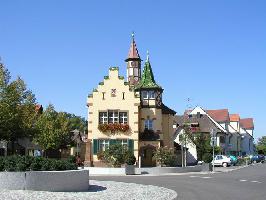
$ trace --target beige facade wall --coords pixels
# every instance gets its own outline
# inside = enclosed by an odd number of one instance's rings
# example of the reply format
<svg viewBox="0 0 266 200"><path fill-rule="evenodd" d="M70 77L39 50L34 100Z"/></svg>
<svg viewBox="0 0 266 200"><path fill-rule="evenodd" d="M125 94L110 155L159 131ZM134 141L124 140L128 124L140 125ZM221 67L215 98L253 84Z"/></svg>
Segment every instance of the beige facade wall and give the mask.
<svg viewBox="0 0 266 200"><path fill-rule="evenodd" d="M168 146L166 147L173 148L174 146L174 137L173 139L174 131L173 125L174 123L174 116L169 114L163 114L162 122L163 128L163 140L164 146Z"/></svg>
<svg viewBox="0 0 266 200"><path fill-rule="evenodd" d="M138 156L138 144L139 122L139 108L140 102L139 97L135 96L135 92L130 90L129 86L125 82L123 77L119 76L119 72L118 68L110 68L108 77L105 77L104 81L98 85L92 96L88 97L88 104L89 108L88 119L88 139L92 140L95 139L133 139L134 141L135 156ZM99 112L111 110L126 111L128 114L128 122L130 129L126 134L119 133L113 136L109 136L103 133L98 129L99 121ZM116 91L116 96L114 97L111 95L114 88ZM93 155L93 161L97 160L97 156ZM102 98L104 93L104 99ZM124 94L124 100L123 97L123 92Z"/></svg>
<svg viewBox="0 0 266 200"><path fill-rule="evenodd" d="M141 119L140 130L142 132L144 131L145 127L145 120L149 119L153 120L153 128L154 132L162 132L162 111L161 109L153 108L142 108L140 112Z"/></svg>

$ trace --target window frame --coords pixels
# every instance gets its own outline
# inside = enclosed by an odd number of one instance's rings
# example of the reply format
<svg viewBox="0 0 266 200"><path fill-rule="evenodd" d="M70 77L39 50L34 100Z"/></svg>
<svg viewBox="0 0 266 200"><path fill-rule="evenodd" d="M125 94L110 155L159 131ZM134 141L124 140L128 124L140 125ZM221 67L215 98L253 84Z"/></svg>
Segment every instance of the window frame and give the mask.
<svg viewBox="0 0 266 200"><path fill-rule="evenodd" d="M111 124L119 123L119 111L117 110L108 110L108 123Z"/></svg>
<svg viewBox="0 0 266 200"><path fill-rule="evenodd" d="M106 150L110 147L110 140L102 139L100 140L99 141L99 150L100 152L104 152Z"/></svg>
<svg viewBox="0 0 266 200"><path fill-rule="evenodd" d="M108 124L108 112L100 111L99 114L99 124ZM106 116L102 115L100 114L106 114Z"/></svg>
<svg viewBox="0 0 266 200"><path fill-rule="evenodd" d="M119 124L128 124L128 112L124 112L122 111L120 112L119 112L118 116L119 114Z"/></svg>
<svg viewBox="0 0 266 200"><path fill-rule="evenodd" d="M149 119L146 119L144 122L144 129L151 130L153 130L153 120Z"/></svg>

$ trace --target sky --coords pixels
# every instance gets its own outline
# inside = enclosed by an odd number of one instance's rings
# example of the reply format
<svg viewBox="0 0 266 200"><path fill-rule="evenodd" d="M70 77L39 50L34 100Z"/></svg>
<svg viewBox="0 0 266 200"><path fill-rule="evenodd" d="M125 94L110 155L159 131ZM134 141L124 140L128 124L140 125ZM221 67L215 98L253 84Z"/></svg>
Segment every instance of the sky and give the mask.
<svg viewBox="0 0 266 200"><path fill-rule="evenodd" d="M87 117L86 101L87 97L108 72L110 66L119 66L121 75L126 75L126 59L130 45L132 31L135 31L135 39L141 56L144 61L148 50L156 81L164 88L164 103L181 114L189 107L200 106L206 109L217 109L228 108L231 113L239 113L242 118L250 117L254 118L255 126L255 139L266 134L265 118L266 106L266 0L260 0L182 0L114 0L110 1L106 0L38 0L0 0L0 54L2 61L11 73L13 78L21 76L36 96L38 102L45 107L51 102L58 111L64 111ZM187 98L191 99L188 104Z"/></svg>

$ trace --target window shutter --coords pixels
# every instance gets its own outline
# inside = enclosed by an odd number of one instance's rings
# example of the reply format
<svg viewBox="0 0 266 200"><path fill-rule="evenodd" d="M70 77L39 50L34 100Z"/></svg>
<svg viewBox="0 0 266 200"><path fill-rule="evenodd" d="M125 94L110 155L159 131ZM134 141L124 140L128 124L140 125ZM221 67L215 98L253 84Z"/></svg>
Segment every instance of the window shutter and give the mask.
<svg viewBox="0 0 266 200"><path fill-rule="evenodd" d="M98 152L99 146L99 140L98 139L94 139L93 142L93 153L95 156Z"/></svg>
<svg viewBox="0 0 266 200"><path fill-rule="evenodd" d="M130 139L128 141L128 147L130 148L128 148L130 151L134 152L134 140Z"/></svg>
<svg viewBox="0 0 266 200"><path fill-rule="evenodd" d="M118 142L114 139L111 139L110 141L110 145L113 145L117 143Z"/></svg>

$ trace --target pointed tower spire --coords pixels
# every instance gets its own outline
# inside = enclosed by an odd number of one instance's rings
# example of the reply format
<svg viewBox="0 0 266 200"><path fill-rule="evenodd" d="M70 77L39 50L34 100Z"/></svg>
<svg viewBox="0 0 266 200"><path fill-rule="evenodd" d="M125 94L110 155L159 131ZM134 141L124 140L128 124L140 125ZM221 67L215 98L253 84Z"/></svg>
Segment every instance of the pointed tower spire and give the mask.
<svg viewBox="0 0 266 200"><path fill-rule="evenodd" d="M133 31L131 35L132 39L128 55L127 59L125 60L127 63L127 75L128 81L130 85L131 86L135 86L138 84L141 77L141 59L138 52L137 46L135 40L135 35Z"/></svg>
<svg viewBox="0 0 266 200"><path fill-rule="evenodd" d="M125 60L126 62L132 59L137 60L141 60L138 52L137 46L135 40L135 34L133 31L131 35L132 39L132 40L128 55L127 59Z"/></svg>
<svg viewBox="0 0 266 200"><path fill-rule="evenodd" d="M154 78L154 76L151 65L149 59L149 53L147 50L147 57L143 71L142 77L140 82L138 86L137 85L137 89L162 89L161 86L159 86L156 82Z"/></svg>

